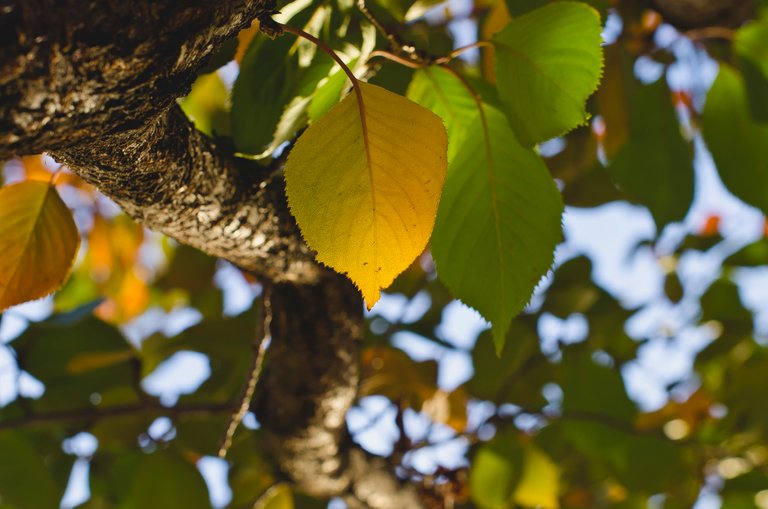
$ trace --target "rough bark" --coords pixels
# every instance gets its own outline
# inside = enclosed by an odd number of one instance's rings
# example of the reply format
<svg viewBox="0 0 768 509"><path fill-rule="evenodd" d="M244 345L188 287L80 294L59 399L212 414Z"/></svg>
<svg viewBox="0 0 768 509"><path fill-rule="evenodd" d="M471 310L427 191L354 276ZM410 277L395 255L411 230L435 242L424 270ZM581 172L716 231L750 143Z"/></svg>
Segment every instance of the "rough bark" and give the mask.
<svg viewBox="0 0 768 509"><path fill-rule="evenodd" d="M406 508L421 506L412 488L403 489L383 460L369 457L348 438L344 417L356 394L358 378L358 346L363 326L360 297L346 280L317 265L301 239L286 206L282 180L254 164L232 158L216 149L212 141L193 129L174 101L187 92L196 74L217 47L267 8L268 0L210 1L13 0L0 2L0 161L16 155L48 152L121 205L128 214L143 224L251 271L274 288L271 301L273 340L256 405L261 423L274 437L275 452L282 469L303 491L322 496L343 496L351 507Z"/></svg>
<svg viewBox="0 0 768 509"><path fill-rule="evenodd" d="M287 207L281 178L270 178L269 171L245 160L228 157L217 150L206 136L195 130L178 107L174 105L140 127L109 133L92 142L85 142L50 152L54 158L65 163L75 172L115 201L135 220L182 242L198 248L212 255L224 258L266 280L308 283L317 282L325 272L313 260L313 255L302 240Z"/></svg>
<svg viewBox="0 0 768 509"><path fill-rule="evenodd" d="M666 21L678 28L684 30L713 26L737 27L749 18L754 8L753 0L649 0L652 7L663 15Z"/></svg>
<svg viewBox="0 0 768 509"><path fill-rule="evenodd" d="M346 279L336 278L334 282L314 286L278 285L271 290L272 315L270 356L262 374L255 404L256 413L264 426L270 430L275 453L286 474L305 491L319 497L343 496L351 508L392 509L416 508L420 506L416 490L411 486L402 486L390 471L390 467L381 459L371 457L353 445L347 433L344 417L355 398L359 379L359 341L349 341L349 337L359 339L363 333L362 312L359 293ZM302 320L296 320L296 310L301 310Z"/></svg>

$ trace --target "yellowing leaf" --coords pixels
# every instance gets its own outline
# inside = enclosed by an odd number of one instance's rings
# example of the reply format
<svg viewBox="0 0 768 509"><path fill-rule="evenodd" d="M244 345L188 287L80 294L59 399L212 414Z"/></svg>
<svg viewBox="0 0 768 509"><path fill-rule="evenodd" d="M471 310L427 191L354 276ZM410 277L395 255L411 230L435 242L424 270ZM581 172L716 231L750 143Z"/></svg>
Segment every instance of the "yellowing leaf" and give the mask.
<svg viewBox="0 0 768 509"><path fill-rule="evenodd" d="M550 458L533 445L527 445L525 449L525 458L522 476L513 494L514 501L522 507L536 507L542 509L558 509L559 505L558 498L560 470Z"/></svg>
<svg viewBox="0 0 768 509"><path fill-rule="evenodd" d="M308 245L316 251L318 260L350 278L361 291L369 308L378 301L381 289L386 287L423 251L432 232L447 165L447 135L440 117L405 98L379 87L360 82L359 95L353 92L304 132L289 155L285 170L289 204Z"/></svg>
<svg viewBox="0 0 768 509"><path fill-rule="evenodd" d="M294 509L294 501L291 489L285 484L278 484L268 489L256 502L253 507L256 509Z"/></svg>
<svg viewBox="0 0 768 509"><path fill-rule="evenodd" d="M57 289L64 281L72 266L80 239L71 214L52 186L45 182L35 181L26 181L0 189L0 286L0 309L43 297Z"/></svg>

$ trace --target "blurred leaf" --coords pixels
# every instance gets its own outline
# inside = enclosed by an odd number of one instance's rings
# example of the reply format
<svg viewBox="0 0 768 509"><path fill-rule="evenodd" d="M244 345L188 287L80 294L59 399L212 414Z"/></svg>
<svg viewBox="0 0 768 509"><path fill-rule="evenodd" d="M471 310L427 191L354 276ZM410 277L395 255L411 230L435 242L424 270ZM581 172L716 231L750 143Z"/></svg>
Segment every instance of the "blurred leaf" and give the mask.
<svg viewBox="0 0 768 509"><path fill-rule="evenodd" d="M228 479L233 495L230 507L234 509L252 509L254 503L267 490L276 483L275 475L272 470L265 444L265 439L261 432L257 431L245 430L241 428L235 435L232 446L227 457L230 467L228 473Z"/></svg>
<svg viewBox="0 0 768 509"><path fill-rule="evenodd" d="M489 331L482 333L478 338L472 353L474 376L468 383L468 388L473 396L499 403L512 403L528 408L539 408L547 404L541 393L542 386L552 381L551 367L539 348L536 317L522 315L512 321L507 337L506 345L500 357L497 354Z"/></svg>
<svg viewBox="0 0 768 509"><path fill-rule="evenodd" d="M559 469L548 456L532 444L524 444L525 457L523 467L523 473L513 494L513 498L516 503L524 507L534 507L542 509L555 509L559 508L558 496L560 485L560 473Z"/></svg>
<svg viewBox="0 0 768 509"><path fill-rule="evenodd" d="M738 288L732 281L725 279L717 279L709 288L701 298L702 317L702 321L715 320L722 322L730 328L739 328L739 330L750 329L752 325L752 314L742 305Z"/></svg>
<svg viewBox="0 0 768 509"><path fill-rule="evenodd" d="M368 348L363 353L362 361L364 368L360 389L361 396L378 394L383 395L394 401L398 401L419 411L427 401L434 397L437 391L437 363L433 361L416 362L400 350L393 348Z"/></svg>
<svg viewBox="0 0 768 509"><path fill-rule="evenodd" d="M167 509L173 507L188 509L210 509L208 490L203 478L194 466L170 451L158 451L143 458L139 464L133 480L132 498L134 507L144 509Z"/></svg>
<svg viewBox="0 0 768 509"><path fill-rule="evenodd" d="M524 452L515 434L510 432L498 435L490 442L482 446L478 451L472 462L470 474L470 492L473 502L481 509L512 508L512 496L523 473Z"/></svg>
<svg viewBox="0 0 768 509"><path fill-rule="evenodd" d="M269 489L258 499L252 509L294 509L294 501L291 489L287 484L278 484Z"/></svg>
<svg viewBox="0 0 768 509"><path fill-rule="evenodd" d="M45 509L58 507L64 491L64 486L58 484L50 474L42 456L38 452L21 433L10 431L1 431L0 436L0 497L0 504L11 509Z"/></svg>
<svg viewBox="0 0 768 509"><path fill-rule="evenodd" d="M563 361L563 379L561 383L564 392L563 401L563 412L579 415L592 416L598 419L603 418L617 422L630 423L635 415L635 407L627 395L621 375L618 371L609 367L596 364L588 356L575 352L568 352Z"/></svg>
<svg viewBox="0 0 768 509"><path fill-rule="evenodd" d="M682 136L677 118L670 99L670 93L664 78L650 85L643 85L630 75L624 89L629 120L629 139L618 151L608 170L619 186L627 195L649 208L659 232L668 223L682 220L690 207L693 197L694 182L692 146ZM611 117L605 119L607 132L617 128L608 123Z"/></svg>
<svg viewBox="0 0 768 509"><path fill-rule="evenodd" d="M549 312L560 318L565 318L573 313L586 313L591 309L600 297L601 291L591 280L592 266L590 259L584 256L580 256L567 261L557 268L552 283L546 293L546 299L542 307L542 311Z"/></svg>
<svg viewBox="0 0 768 509"><path fill-rule="evenodd" d="M757 121L768 122L768 22L763 20L749 23L737 30L733 40L733 48L739 58L752 117Z"/></svg>
<svg viewBox="0 0 768 509"><path fill-rule="evenodd" d="M722 63L718 76L708 93L702 120L702 127L704 138L716 164L720 177L729 191L748 204L761 209L764 213L768 213L768 195L765 191L768 187L768 124L760 123L751 118L748 108L744 85L738 73L726 64Z"/></svg>
<svg viewBox="0 0 768 509"><path fill-rule="evenodd" d="M749 244L727 258L723 261L723 265L729 266L752 267L768 265L768 236Z"/></svg>
<svg viewBox="0 0 768 509"><path fill-rule="evenodd" d="M505 112L512 128L522 145L529 146L560 135L585 122L588 116L584 108L586 100L597 89L602 67L600 15L586 4L575 2L557 2L540 8L512 20L507 26L493 37L496 54L496 75L500 96L505 105Z"/></svg>
<svg viewBox="0 0 768 509"><path fill-rule="evenodd" d="M99 394L100 404L106 406L138 401L138 396L133 384L138 367L133 366L134 353L131 347L117 329L92 316L86 317L75 323L64 325L57 324L55 316L50 319L30 326L25 332L10 344L17 353L20 366L42 382L45 386L45 392L42 398L33 403L33 407L49 410L68 410L93 407L92 394Z"/></svg>
<svg viewBox="0 0 768 509"><path fill-rule="evenodd" d="M448 392L441 389L437 390L429 399L424 402L422 410L434 422L444 424L450 427L457 432L460 433L465 430L467 423L467 411L468 395L462 386L452 391Z"/></svg>
<svg viewBox="0 0 768 509"><path fill-rule="evenodd" d="M228 102L230 93L217 72L200 75L192 86L190 93L178 102L184 112L192 121L197 129L209 136L227 136L231 134Z"/></svg>

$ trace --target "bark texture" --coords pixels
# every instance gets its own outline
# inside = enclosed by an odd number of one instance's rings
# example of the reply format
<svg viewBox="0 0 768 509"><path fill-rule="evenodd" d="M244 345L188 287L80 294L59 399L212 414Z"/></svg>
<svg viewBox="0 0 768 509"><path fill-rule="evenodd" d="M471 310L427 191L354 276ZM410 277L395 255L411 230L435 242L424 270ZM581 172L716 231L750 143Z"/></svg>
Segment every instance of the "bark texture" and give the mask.
<svg viewBox="0 0 768 509"><path fill-rule="evenodd" d="M755 5L752 0L650 0L652 7L662 14L665 20L681 30L700 28L712 26L737 27L750 17Z"/></svg>
<svg viewBox="0 0 768 509"><path fill-rule="evenodd" d="M0 161L18 155L48 152L121 205L130 216L143 224L250 271L271 286L272 342L255 407L263 427L273 435L274 452L284 473L303 491L320 496L342 496L352 508L403 509L421 507L414 488L403 488L383 460L370 457L352 443L345 427L345 415L356 396L358 380L358 346L363 330L361 298L348 281L319 266L303 242L286 206L282 180L269 170L228 156L192 127L174 101L187 93L197 73L220 44L271 7L266 0L141 0L126 2L107 0L0 0Z"/></svg>

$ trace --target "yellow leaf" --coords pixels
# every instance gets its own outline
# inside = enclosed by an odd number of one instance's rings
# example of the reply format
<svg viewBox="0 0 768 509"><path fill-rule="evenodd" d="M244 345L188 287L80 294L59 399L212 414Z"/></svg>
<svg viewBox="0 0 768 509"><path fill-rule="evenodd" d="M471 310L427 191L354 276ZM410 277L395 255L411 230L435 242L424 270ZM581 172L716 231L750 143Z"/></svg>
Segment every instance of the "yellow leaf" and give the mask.
<svg viewBox="0 0 768 509"><path fill-rule="evenodd" d="M378 301L381 289L387 287L424 249L431 235L447 165L447 135L441 119L426 109L403 97L376 86L360 82L359 95L353 92L306 130L291 151L285 169L289 204L308 245L316 251L318 260L350 278L361 291L369 309Z"/></svg>
<svg viewBox="0 0 768 509"><path fill-rule="evenodd" d="M559 509L558 497L560 470L547 455L533 445L525 445L525 458L522 476L513 494L513 500L518 504L525 507L536 507L542 509Z"/></svg>
<svg viewBox="0 0 768 509"><path fill-rule="evenodd" d="M294 501L291 489L285 484L277 484L268 489L254 504L254 509L294 509Z"/></svg>
<svg viewBox="0 0 768 509"><path fill-rule="evenodd" d="M80 239L71 214L50 183L35 181L26 181L0 189L0 277L0 310L19 303L44 297L58 288L66 278L74 261Z"/></svg>

